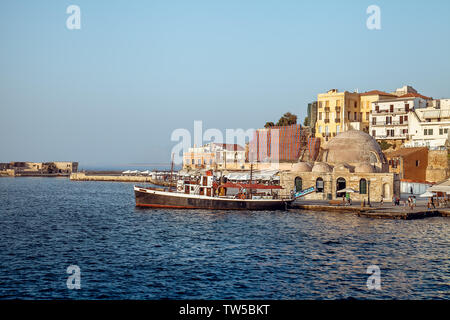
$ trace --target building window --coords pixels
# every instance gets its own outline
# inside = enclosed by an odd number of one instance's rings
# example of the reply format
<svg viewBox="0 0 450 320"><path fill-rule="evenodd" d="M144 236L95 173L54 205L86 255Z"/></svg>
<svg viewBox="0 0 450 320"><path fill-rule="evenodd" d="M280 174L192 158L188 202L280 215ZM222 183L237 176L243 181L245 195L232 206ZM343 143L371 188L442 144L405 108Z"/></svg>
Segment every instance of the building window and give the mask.
<svg viewBox="0 0 450 320"><path fill-rule="evenodd" d="M348 111L348 117L347 117L350 122L351 119L351 113L352 112Z"/></svg>
<svg viewBox="0 0 450 320"><path fill-rule="evenodd" d="M359 120L357 118L357 112L354 112L354 121L355 121Z"/></svg>
<svg viewBox="0 0 450 320"><path fill-rule="evenodd" d="M369 154L369 157L370 163L378 163L378 158L376 154L374 154L376 153L371 151Z"/></svg>
<svg viewBox="0 0 450 320"><path fill-rule="evenodd" d="M376 135L376 130L372 130L372 136L375 137Z"/></svg>
<svg viewBox="0 0 450 320"><path fill-rule="evenodd" d="M360 194L367 194L367 183L366 179L361 179L359 183L359 188Z"/></svg>
<svg viewBox="0 0 450 320"><path fill-rule="evenodd" d="M444 134L443 129L444 128L439 128L439 135L443 135Z"/></svg>
<svg viewBox="0 0 450 320"><path fill-rule="evenodd" d="M392 124L392 117L388 116L386 116L386 124Z"/></svg>
<svg viewBox="0 0 450 320"><path fill-rule="evenodd" d="M409 104L405 104L405 111L408 112L409 112Z"/></svg>
<svg viewBox="0 0 450 320"><path fill-rule="evenodd" d="M341 195L346 195L343 193L338 194L337 192L341 190L346 188L346 180L343 178L341 177L337 179L336 184L336 197L339 197Z"/></svg>
<svg viewBox="0 0 450 320"><path fill-rule="evenodd" d="M394 105L390 105L390 112L393 113L394 111Z"/></svg>
<svg viewBox="0 0 450 320"><path fill-rule="evenodd" d="M298 192L302 191L302 181L301 177L296 177L295 180L295 188L296 192Z"/></svg>
<svg viewBox="0 0 450 320"><path fill-rule="evenodd" d="M377 117L373 117L372 120L372 125L376 125L376 123Z"/></svg>
<svg viewBox="0 0 450 320"><path fill-rule="evenodd" d="M319 120L322 120L322 112L319 112Z"/></svg>
<svg viewBox="0 0 450 320"><path fill-rule="evenodd" d="M322 126L318 126L318 132L321 133L322 133Z"/></svg>
<svg viewBox="0 0 450 320"><path fill-rule="evenodd" d="M366 112L366 121L369 121L369 117L370 113L368 112Z"/></svg>
<svg viewBox="0 0 450 320"><path fill-rule="evenodd" d="M317 177L316 184L316 192L319 193L323 193L324 191L324 183L323 179L319 177L318 179Z"/></svg>
<svg viewBox="0 0 450 320"><path fill-rule="evenodd" d="M195 163L194 159L192 159L192 165L196 164Z"/></svg>
<svg viewBox="0 0 450 320"><path fill-rule="evenodd" d="M340 127L338 124L336 127L336 132L339 133L340 131Z"/></svg>
<svg viewBox="0 0 450 320"><path fill-rule="evenodd" d="M354 101L354 108L357 108L357 103L358 102Z"/></svg>
<svg viewBox="0 0 450 320"><path fill-rule="evenodd" d="M419 167L420 163L420 161L418 160L416 160L416 167Z"/></svg>

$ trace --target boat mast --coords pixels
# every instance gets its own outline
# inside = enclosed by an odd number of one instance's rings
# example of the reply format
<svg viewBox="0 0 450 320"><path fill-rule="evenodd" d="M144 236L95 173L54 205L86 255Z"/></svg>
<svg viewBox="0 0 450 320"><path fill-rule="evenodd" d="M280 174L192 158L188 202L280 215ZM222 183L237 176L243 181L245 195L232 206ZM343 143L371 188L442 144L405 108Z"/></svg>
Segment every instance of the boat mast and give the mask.
<svg viewBox="0 0 450 320"><path fill-rule="evenodd" d="M169 188L170 188L173 181L173 177L174 161L174 153L172 153L171 166L171 173L170 177Z"/></svg>
<svg viewBox="0 0 450 320"><path fill-rule="evenodd" d="M253 163L251 163L250 166L250 185L254 184L253 183ZM250 188L250 194L251 196L253 192L253 188Z"/></svg>

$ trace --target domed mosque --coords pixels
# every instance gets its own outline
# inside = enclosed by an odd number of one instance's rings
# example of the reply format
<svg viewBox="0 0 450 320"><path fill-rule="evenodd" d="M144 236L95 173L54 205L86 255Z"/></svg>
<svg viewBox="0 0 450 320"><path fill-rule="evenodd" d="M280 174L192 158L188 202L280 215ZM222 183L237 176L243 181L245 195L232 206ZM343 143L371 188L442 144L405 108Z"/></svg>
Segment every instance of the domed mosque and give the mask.
<svg viewBox="0 0 450 320"><path fill-rule="evenodd" d="M280 173L280 181L286 193L292 191L297 192L314 186L316 191L302 198L308 200L332 200L339 199L346 193L337 191L344 189L354 191L349 193L352 200L368 202L369 192L371 201L392 200L393 196L399 194L399 181L397 175L389 172L389 167L385 156L375 139L363 131L351 130L339 134L321 147L317 159L313 162L300 162L293 165L291 170Z"/></svg>

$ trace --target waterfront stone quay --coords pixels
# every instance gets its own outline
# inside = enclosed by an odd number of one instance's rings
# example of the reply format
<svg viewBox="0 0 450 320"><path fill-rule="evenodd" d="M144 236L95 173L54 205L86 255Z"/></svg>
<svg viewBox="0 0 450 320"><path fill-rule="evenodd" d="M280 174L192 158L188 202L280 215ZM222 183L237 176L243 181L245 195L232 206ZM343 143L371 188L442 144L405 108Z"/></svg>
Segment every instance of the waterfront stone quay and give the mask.
<svg viewBox="0 0 450 320"><path fill-rule="evenodd" d="M370 207L368 206L362 206L361 202L354 202L350 205L345 205L339 204L335 201L315 200L316 201L301 200L294 202L292 210L313 211L321 211L356 215L362 217L381 219L400 219L407 220L420 219L432 217L450 217L450 207L439 207L428 209L426 200L421 200L417 201L416 206L412 209L406 205L394 206L394 204L390 202L381 204L380 202L372 202Z"/></svg>
<svg viewBox="0 0 450 320"><path fill-rule="evenodd" d="M152 179L152 176L132 175L110 174L100 174L92 173L78 172L70 174L70 180L75 181L94 181L117 182L135 182L148 183L161 186L170 186L168 185L176 186L176 183L157 179Z"/></svg>

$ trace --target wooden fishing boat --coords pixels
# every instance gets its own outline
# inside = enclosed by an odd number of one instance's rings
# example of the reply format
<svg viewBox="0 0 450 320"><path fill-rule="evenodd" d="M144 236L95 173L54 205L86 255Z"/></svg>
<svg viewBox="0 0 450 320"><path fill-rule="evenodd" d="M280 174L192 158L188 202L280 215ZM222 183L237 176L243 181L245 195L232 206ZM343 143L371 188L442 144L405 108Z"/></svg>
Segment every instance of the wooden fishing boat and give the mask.
<svg viewBox="0 0 450 320"><path fill-rule="evenodd" d="M176 189L166 188L168 189L135 186L134 190L137 207L162 208L189 209L230 210L286 210L295 198L280 198L278 191L283 188L278 185L271 185L252 183L236 183L220 181L216 181L211 171L207 171L205 175L201 176L197 179L182 179L178 180Z"/></svg>

